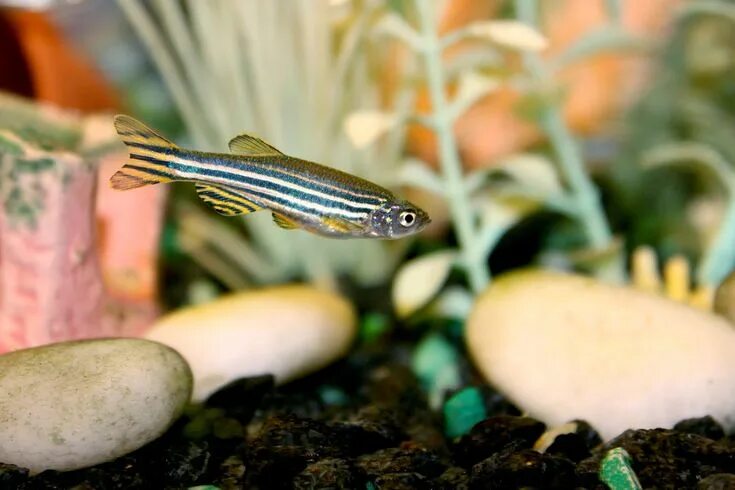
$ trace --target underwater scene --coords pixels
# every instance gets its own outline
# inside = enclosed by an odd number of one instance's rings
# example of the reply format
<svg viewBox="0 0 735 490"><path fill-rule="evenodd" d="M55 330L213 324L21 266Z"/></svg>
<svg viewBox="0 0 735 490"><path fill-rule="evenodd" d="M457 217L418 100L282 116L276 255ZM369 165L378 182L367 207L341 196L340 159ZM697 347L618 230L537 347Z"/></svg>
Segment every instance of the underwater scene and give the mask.
<svg viewBox="0 0 735 490"><path fill-rule="evenodd" d="M731 0L0 0L0 489L361 489L735 489L735 1Z"/></svg>

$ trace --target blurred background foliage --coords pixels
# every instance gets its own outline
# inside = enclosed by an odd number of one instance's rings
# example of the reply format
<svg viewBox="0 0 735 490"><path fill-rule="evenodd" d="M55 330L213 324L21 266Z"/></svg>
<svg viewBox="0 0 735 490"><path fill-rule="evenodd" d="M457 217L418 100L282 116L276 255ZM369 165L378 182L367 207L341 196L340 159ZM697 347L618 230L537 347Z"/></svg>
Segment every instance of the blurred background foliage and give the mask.
<svg viewBox="0 0 735 490"><path fill-rule="evenodd" d="M264 2L88 0L76 3L50 2L45 12L78 52L88 56L117 90L120 100L115 109L134 114L184 144L222 151L230 137L245 130L255 132L287 152L340 167L407 193L428 208L438 223L415 243L355 241L335 242L286 232L271 225L268 215L227 220L207 211L186 186L173 186L162 248L165 290L170 305L205 300L227 290L300 278L327 285L346 284L361 290L387 285L398 265L408 258L453 246L458 242L436 197L402 185L398 171L407 159L418 159L437 169L436 142L431 131L413 123L395 126L373 146L356 148L345 133L342 122L357 110L390 110L404 118L416 112L425 114L431 106L418 59L409 56L405 47L373 31L386 12L394 12L413 26L418 18L412 1L388 0L320 1ZM612 234L611 249L625 259L639 245L652 245L663 259L682 252L695 264L701 264L734 239L720 226L732 201L717 165L732 169L735 153L733 114L735 107L735 2L721 0L591 1L560 0L541 4L539 30L549 39L551 57L568 60L571 69L555 71L544 97L554 97L590 176L599 190ZM539 129L539 91L523 91L522 57L475 46L462 46L445 59L450 91L456 90L462 66L474 65L482 76L497 77L503 86L470 108L454 128L464 169L496 167L519 153L532 153L556 162L554 146ZM583 269L608 252L587 248L584 230L570 218L546 205L526 207L493 248L488 260L493 274L536 262ZM437 2L442 34L480 19L516 19L519 2L495 0ZM579 58L580 38L599 51ZM700 273L697 279L713 281L711 273ZM649 35L645 46L638 42L641 34ZM632 36L615 39L623 30ZM463 282L451 274L450 283Z"/></svg>

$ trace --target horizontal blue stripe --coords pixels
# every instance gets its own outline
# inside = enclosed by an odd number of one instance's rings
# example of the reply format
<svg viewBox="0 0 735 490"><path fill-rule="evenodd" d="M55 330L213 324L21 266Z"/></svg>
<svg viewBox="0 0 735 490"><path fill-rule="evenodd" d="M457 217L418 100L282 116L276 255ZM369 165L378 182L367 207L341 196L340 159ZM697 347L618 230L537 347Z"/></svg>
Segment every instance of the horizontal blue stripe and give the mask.
<svg viewBox="0 0 735 490"><path fill-rule="evenodd" d="M362 213L367 214L374 208L369 203L361 207L349 205L326 198L322 198L301 192L275 183L243 179L242 177L223 170L212 170L199 168L175 162L169 162L168 166L175 171L183 172L197 175L204 182L208 182L205 178L210 177L225 179L228 185L236 188L244 193L245 198L250 195L268 199L283 205L290 205L308 212L315 212L309 208L305 208L290 201L284 200L272 195L244 187L243 184L247 184L270 190L286 196L294 196L318 205L327 206L354 213ZM214 185L218 184L210 182Z"/></svg>
<svg viewBox="0 0 735 490"><path fill-rule="evenodd" d="M331 185L341 187L342 191L321 184L317 181L309 178L280 172L276 169L271 172L261 164L252 163L246 160L222 154L179 151L176 155L198 163L218 165L227 168L244 170L274 178L318 192L343 199L370 206L379 205L383 200L382 196L368 197L356 197L348 193L348 187L337 181L330 181ZM233 175L232 180L242 180L241 176ZM369 193L369 191L355 189L356 192Z"/></svg>
<svg viewBox="0 0 735 490"><path fill-rule="evenodd" d="M167 179L172 179L173 177L171 173L166 173L149 167L145 167L132 164L127 164L125 167L132 169L138 170L142 172L166 178ZM142 160L146 160L143 158L134 158L138 155L131 155L131 159Z"/></svg>

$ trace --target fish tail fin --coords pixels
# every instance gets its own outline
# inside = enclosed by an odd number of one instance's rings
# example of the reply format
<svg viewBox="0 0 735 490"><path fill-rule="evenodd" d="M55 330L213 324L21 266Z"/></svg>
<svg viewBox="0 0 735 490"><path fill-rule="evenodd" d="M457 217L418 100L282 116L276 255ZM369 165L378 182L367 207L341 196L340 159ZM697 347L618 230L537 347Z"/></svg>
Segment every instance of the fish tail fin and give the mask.
<svg viewBox="0 0 735 490"><path fill-rule="evenodd" d="M134 118L124 115L117 115L114 119L114 124L119 136L128 147L130 151L130 160L110 178L111 187L117 190L125 190L137 188L147 185L172 182L176 179L175 171L170 166L172 151L176 148L174 144Z"/></svg>

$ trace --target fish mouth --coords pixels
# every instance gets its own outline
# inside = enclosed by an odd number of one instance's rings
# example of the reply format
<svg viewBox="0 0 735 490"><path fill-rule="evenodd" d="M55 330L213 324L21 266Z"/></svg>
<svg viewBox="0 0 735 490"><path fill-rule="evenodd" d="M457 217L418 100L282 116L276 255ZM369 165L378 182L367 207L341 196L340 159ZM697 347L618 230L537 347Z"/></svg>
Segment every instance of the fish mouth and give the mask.
<svg viewBox="0 0 735 490"><path fill-rule="evenodd" d="M429 215L425 211L421 210L420 209L419 216L419 221L420 223L416 228L415 232L419 232L426 228L432 221Z"/></svg>

